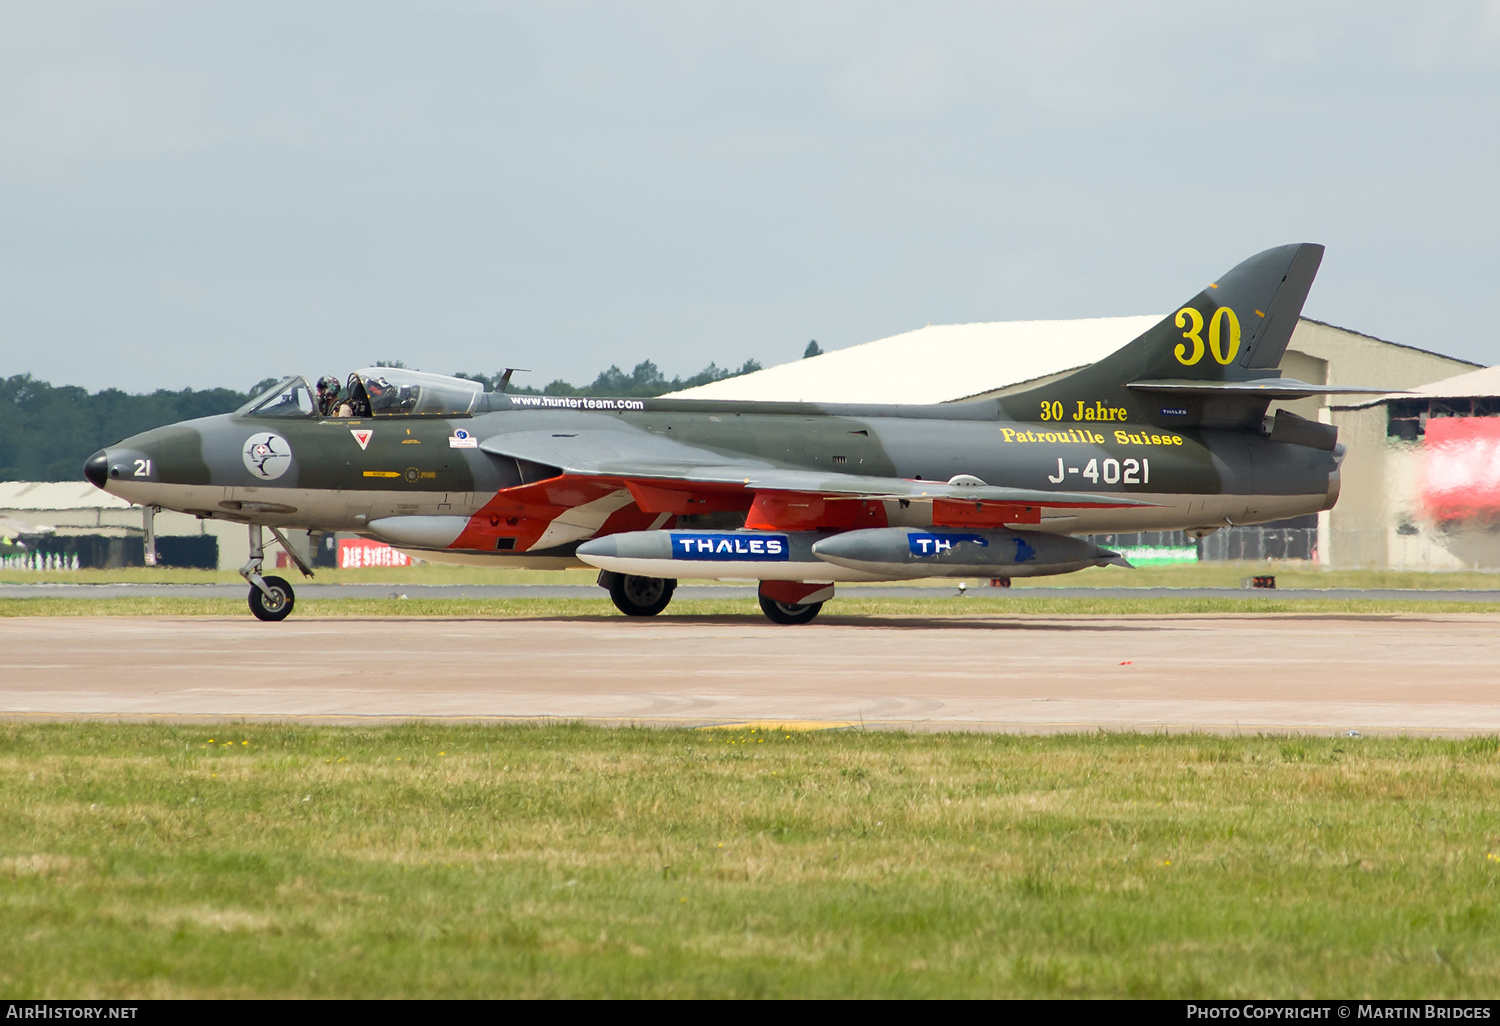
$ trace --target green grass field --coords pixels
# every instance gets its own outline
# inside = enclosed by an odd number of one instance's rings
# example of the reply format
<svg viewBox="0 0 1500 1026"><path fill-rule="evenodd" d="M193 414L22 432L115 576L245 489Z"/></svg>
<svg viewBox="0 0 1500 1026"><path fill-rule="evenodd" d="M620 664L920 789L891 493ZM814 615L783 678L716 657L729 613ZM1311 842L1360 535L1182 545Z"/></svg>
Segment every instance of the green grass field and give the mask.
<svg viewBox="0 0 1500 1026"><path fill-rule="evenodd" d="M1493 997L1500 989L1500 749L1494 737L1466 741L1116 735L1033 736L806 733L760 728L671 731L552 726L348 728L9 723L0 727L0 994L6 997L453 996L792 996Z"/></svg>

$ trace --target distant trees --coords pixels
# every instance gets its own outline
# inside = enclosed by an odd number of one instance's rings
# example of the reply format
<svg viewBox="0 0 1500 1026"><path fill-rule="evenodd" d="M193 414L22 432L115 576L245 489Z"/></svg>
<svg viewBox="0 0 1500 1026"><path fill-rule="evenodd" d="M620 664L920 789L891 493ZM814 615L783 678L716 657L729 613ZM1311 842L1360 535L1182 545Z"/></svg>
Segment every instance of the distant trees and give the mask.
<svg viewBox="0 0 1500 1026"><path fill-rule="evenodd" d="M161 390L145 395L132 395L113 388L91 394L78 386L55 386L27 375L17 375L0 381L0 480L82 480L82 463L97 449L139 432L181 420L229 412L248 401L249 394L225 388L175 391Z"/></svg>
<svg viewBox="0 0 1500 1026"><path fill-rule="evenodd" d="M803 357L804 359L822 355L824 351L820 347L816 340L811 340L808 344L804 351Z"/></svg>
<svg viewBox="0 0 1500 1026"><path fill-rule="evenodd" d="M748 358L738 369L719 368L713 361L701 371L687 378L666 379L656 364L648 360L638 363L628 375L615 364L600 373L590 385L578 387L558 378L542 388L518 385L513 381L503 389L513 394L640 397L651 397L761 370L761 363ZM491 390L500 391L503 372L492 375L461 373L455 376L485 383Z"/></svg>
<svg viewBox="0 0 1500 1026"><path fill-rule="evenodd" d="M137 433L179 421L231 412L282 379L266 379L245 392L222 388L129 394L113 388L94 393L78 386L55 386L26 374L0 379L0 480L51 481L82 480L82 463L95 451ZM712 364L691 377L667 379L653 361L641 361L628 374L615 365L600 373L591 384L580 388L559 379L542 389L509 385L506 391L524 394L649 397L759 370L761 365L752 358L735 371ZM498 391L501 375L458 374ZM376 365L400 367L400 361L385 361Z"/></svg>

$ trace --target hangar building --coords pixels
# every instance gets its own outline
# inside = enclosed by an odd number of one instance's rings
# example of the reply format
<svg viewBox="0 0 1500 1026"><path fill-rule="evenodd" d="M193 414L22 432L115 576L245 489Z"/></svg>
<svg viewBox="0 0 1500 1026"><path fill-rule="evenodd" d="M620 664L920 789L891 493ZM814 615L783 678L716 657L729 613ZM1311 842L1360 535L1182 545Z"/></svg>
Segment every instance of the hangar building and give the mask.
<svg viewBox="0 0 1500 1026"><path fill-rule="evenodd" d="M1430 570L1500 567L1500 397L1500 366L1470 372L1371 401L1333 407L1332 418L1350 451L1345 463L1343 493L1333 515L1340 528L1332 540L1334 565Z"/></svg>
<svg viewBox="0 0 1500 1026"><path fill-rule="evenodd" d="M142 566L145 549L144 510L81 480L74 482L0 482L0 563L17 568L50 568L61 563L64 568ZM242 564L248 557L248 540L244 526L221 521L204 520L166 510L154 517L155 544L159 565L206 568ZM24 536L27 540L23 547L11 543Z"/></svg>

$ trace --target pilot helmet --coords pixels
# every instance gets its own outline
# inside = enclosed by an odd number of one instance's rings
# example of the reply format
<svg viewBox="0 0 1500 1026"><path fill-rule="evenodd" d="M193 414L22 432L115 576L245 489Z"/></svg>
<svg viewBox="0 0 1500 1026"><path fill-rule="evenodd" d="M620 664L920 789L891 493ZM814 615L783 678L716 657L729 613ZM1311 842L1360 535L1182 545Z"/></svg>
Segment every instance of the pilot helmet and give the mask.
<svg viewBox="0 0 1500 1026"><path fill-rule="evenodd" d="M318 380L317 385L317 391L320 396L332 397L336 397L339 393L341 389L341 384L337 376L330 375L325 375Z"/></svg>

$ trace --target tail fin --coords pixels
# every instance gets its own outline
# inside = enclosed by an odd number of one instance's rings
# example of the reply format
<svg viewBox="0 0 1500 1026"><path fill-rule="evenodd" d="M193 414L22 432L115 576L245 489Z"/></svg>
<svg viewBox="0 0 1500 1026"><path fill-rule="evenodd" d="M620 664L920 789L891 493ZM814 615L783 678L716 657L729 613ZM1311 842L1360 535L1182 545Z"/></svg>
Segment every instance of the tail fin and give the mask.
<svg viewBox="0 0 1500 1026"><path fill-rule="evenodd" d="M1324 247L1306 242L1269 249L1242 262L1132 342L1097 363L1035 389L1002 398L1001 403L1010 415L1032 420L1047 405L1065 415L1043 419L1083 419L1074 412L1119 410L1115 418L1161 423L1243 425L1257 424L1273 394L1248 394L1227 383L1264 381L1281 376L1278 367L1320 264ZM1173 383L1178 394L1165 403L1160 396L1125 387L1133 382Z"/></svg>

